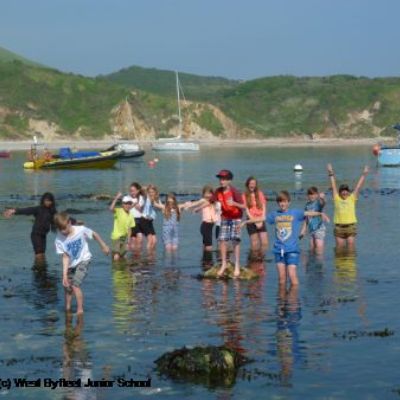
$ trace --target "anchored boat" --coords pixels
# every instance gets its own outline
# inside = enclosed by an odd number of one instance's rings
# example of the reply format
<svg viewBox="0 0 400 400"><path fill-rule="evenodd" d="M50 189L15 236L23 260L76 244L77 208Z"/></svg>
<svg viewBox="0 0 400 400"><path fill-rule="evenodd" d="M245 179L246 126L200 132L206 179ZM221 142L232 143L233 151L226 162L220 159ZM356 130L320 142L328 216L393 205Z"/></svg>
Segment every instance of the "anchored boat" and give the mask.
<svg viewBox="0 0 400 400"><path fill-rule="evenodd" d="M70 148L61 148L58 155L53 155L46 151L40 156L37 153L36 145L31 146L31 160L24 163L24 169L89 169L87 168L99 169L112 168L118 160L118 158L121 154L121 151L115 151L93 152L88 151L72 152Z"/></svg>
<svg viewBox="0 0 400 400"><path fill-rule="evenodd" d="M115 143L105 151L117 151L121 152L119 159L127 159L140 157L144 155L145 151L141 149L139 145L135 143L123 142L119 142L121 143Z"/></svg>
<svg viewBox="0 0 400 400"><path fill-rule="evenodd" d="M400 133L398 139L398 145L381 145L383 146L378 145L374 146L373 150L374 154L378 156L378 165L385 167L400 167ZM393 128L400 131L400 124L396 124Z"/></svg>

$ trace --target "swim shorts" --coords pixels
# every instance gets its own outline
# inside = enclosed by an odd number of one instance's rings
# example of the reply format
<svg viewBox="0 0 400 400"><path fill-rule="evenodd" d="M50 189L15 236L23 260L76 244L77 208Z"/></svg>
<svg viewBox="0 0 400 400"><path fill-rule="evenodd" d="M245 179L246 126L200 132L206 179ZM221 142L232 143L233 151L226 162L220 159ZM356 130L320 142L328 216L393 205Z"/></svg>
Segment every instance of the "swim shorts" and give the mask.
<svg viewBox="0 0 400 400"><path fill-rule="evenodd" d="M221 223L220 231L218 239L220 241L240 241L240 235L241 231L240 228L241 220L239 219L236 219L232 220L222 220Z"/></svg>
<svg viewBox="0 0 400 400"><path fill-rule="evenodd" d="M334 236L339 238L346 239L350 237L355 237L357 234L357 225L355 224L350 224L344 225L340 224L336 224L334 230Z"/></svg>
<svg viewBox="0 0 400 400"><path fill-rule="evenodd" d="M294 265L298 267L300 259L300 254L296 252L286 252L288 253L283 253L283 255L280 253L275 253L275 261L278 265L278 263L285 264L286 266L290 265Z"/></svg>
<svg viewBox="0 0 400 400"><path fill-rule="evenodd" d="M88 268L90 263L90 260L86 261L83 261L79 263L76 267L70 268L68 270L68 279L71 285L75 286L76 287L80 287L88 272Z"/></svg>
<svg viewBox="0 0 400 400"><path fill-rule="evenodd" d="M124 256L127 251L126 244L127 246L127 238L125 237L121 237L121 238L113 240L112 241L112 253L114 254L118 254L122 256Z"/></svg>
<svg viewBox="0 0 400 400"><path fill-rule="evenodd" d="M267 231L266 227L265 222L262 222L261 228L260 226L259 229L255 223L247 224L247 231L249 235L253 235L254 234L263 232L267 232Z"/></svg>
<svg viewBox="0 0 400 400"><path fill-rule="evenodd" d="M323 240L325 240L324 239L326 235L326 229L325 225L321 225L319 228L312 232L310 232L310 236L314 238L314 239Z"/></svg>
<svg viewBox="0 0 400 400"><path fill-rule="evenodd" d="M143 235L147 237L149 235L154 235L156 234L154 228L152 219L142 218L141 224L141 228Z"/></svg>

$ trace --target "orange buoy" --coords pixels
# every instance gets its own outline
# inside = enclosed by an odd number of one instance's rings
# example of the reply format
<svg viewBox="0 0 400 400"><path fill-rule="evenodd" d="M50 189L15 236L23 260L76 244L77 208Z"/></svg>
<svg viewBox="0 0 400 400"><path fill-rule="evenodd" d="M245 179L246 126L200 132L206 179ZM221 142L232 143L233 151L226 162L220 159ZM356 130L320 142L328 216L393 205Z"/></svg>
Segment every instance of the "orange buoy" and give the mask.
<svg viewBox="0 0 400 400"><path fill-rule="evenodd" d="M375 144L372 148L372 152L374 156L378 156L379 153L381 148L379 144Z"/></svg>
<svg viewBox="0 0 400 400"><path fill-rule="evenodd" d="M148 163L148 167L150 168L154 168L155 166L155 162L152 160L151 159Z"/></svg>

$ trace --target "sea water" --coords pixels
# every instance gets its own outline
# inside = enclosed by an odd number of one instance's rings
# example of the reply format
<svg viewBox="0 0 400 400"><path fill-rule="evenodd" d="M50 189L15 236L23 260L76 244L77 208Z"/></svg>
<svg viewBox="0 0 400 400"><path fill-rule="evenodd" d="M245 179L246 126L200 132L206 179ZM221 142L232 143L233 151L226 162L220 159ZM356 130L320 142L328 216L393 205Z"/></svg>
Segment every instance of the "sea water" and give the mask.
<svg viewBox="0 0 400 400"><path fill-rule="evenodd" d="M269 196L268 209L275 210L274 193L284 188L293 194L292 207L304 208L306 188L312 185L327 193L327 212L332 218L332 203L326 168L326 162L332 162L339 182L346 182L354 187L365 163L371 166L371 172L356 206L359 222L356 254L335 254L332 224L328 225L325 254L321 259L309 255L307 239L303 240L298 290L279 291L271 252L266 253L266 262L252 262L251 267L263 276L258 280L250 282L197 280L195 276L202 272L202 257L199 214L184 213L181 222L179 251L174 255L164 254L160 237L156 257L143 256L129 264L113 265L94 242L90 243L94 258L83 286L85 297L85 313L82 319L65 319L60 259L54 252L54 234L48 234L47 267L35 267L30 242L31 218L18 216L8 220L0 218L0 394L10 398L44 398L99 399L118 398L261 399L366 399L399 398L400 387L397 368L400 353L399 282L400 169L378 169L368 147L334 148L204 148L197 154L154 154L149 150L142 161L121 163L114 169L98 171L25 171L22 167L24 154L16 152L11 160L0 160L0 208L36 205L42 192L51 191L56 195L58 210L67 210L110 242L113 218L108 209L108 202L92 200L89 195L126 192L131 182L152 183L158 186L161 193L176 192L180 201L198 198L204 184L217 185L216 173L224 168L233 170L235 187L242 189L247 176L256 176L260 186ZM186 346L224 344L235 348L254 361L240 370L234 383L214 387L169 379L156 373L154 361L165 352ZM135 388L131 387L65 387L67 381L85 383L94 381L149 380L152 387ZM247 232L243 230L241 263L246 266L249 243ZM38 387L18 388L13 380L18 378L40 383ZM305 171L300 176L293 173L293 165L301 163ZM156 156L161 159L155 168L149 168L147 162ZM53 389L44 385L44 379L60 383ZM159 234L162 217L158 216L155 226Z"/></svg>

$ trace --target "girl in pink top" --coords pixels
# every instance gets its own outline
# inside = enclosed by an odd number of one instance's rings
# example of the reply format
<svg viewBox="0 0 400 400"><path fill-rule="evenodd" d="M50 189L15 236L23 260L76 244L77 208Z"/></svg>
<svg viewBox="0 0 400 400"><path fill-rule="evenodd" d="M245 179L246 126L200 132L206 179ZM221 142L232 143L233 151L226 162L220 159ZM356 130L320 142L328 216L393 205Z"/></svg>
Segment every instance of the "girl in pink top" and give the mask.
<svg viewBox="0 0 400 400"><path fill-rule="evenodd" d="M243 202L246 206L246 214L248 219L257 219L265 220L266 216L267 202L265 197L261 190L258 187L257 180L253 177L249 177L246 181L246 189L243 195ZM268 247L268 237L265 222L251 223L247 224L247 230L250 238L252 251L259 251L262 253L266 251Z"/></svg>
<svg viewBox="0 0 400 400"><path fill-rule="evenodd" d="M212 251L213 249L212 244L213 228L216 222L218 222L218 217L214 202L212 200L214 196L214 189L210 186L207 185L203 187L202 193L202 197L199 201L187 203L186 208L196 212L201 210L202 214L202 223L200 229L201 234L203 238L203 245L204 251Z"/></svg>

